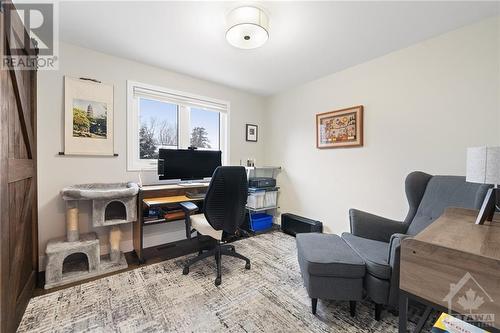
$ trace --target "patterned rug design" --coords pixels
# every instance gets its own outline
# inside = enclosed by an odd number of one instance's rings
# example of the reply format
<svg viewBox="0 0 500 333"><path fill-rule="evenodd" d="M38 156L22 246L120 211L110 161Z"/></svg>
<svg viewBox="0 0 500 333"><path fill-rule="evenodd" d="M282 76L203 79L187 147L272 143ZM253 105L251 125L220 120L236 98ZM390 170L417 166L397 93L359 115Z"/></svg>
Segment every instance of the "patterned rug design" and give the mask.
<svg viewBox="0 0 500 333"><path fill-rule="evenodd" d="M295 238L277 231L242 240L234 243L238 252L250 258L252 263L252 270L244 270L245 262L234 258L223 257L222 264L223 269L222 286L214 286L215 272L215 260L208 259L192 266L188 276L182 275L182 263L193 255L147 266L41 296L31 300L17 332L239 332L397 332L397 317L384 311L382 320L378 322L373 319L374 314L373 305L369 302L359 303L356 318L350 318L348 302L319 301L317 316L310 313L310 301L303 286L296 256Z"/></svg>

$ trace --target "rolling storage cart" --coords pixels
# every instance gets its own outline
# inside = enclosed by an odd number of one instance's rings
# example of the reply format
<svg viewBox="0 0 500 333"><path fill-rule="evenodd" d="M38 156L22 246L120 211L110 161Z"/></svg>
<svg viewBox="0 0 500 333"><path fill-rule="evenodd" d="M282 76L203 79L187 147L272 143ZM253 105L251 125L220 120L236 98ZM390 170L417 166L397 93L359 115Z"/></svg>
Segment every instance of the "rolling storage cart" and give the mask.
<svg viewBox="0 0 500 333"><path fill-rule="evenodd" d="M274 187L256 188L249 187L249 193L247 203L247 207L249 218L249 227L250 231L255 232L264 231L272 228L273 222L279 208L278 203L278 197L279 187L273 186ZM248 178L261 177L266 177L275 179L282 167L274 167L246 167Z"/></svg>

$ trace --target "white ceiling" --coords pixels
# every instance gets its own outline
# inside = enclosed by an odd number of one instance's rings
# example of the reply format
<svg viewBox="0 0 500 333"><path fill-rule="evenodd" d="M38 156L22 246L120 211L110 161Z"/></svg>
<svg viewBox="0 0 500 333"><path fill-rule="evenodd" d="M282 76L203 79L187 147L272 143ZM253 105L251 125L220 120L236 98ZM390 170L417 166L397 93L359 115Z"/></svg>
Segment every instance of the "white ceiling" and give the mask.
<svg viewBox="0 0 500 333"><path fill-rule="evenodd" d="M269 95L366 61L440 34L500 13L499 2L286 2L178 2L113 1L109 2L60 2L60 34L63 41L204 79L263 95ZM225 16L230 10L244 4L257 5L265 10L270 18L270 38L262 48L251 50L240 50L229 45L225 39Z"/></svg>

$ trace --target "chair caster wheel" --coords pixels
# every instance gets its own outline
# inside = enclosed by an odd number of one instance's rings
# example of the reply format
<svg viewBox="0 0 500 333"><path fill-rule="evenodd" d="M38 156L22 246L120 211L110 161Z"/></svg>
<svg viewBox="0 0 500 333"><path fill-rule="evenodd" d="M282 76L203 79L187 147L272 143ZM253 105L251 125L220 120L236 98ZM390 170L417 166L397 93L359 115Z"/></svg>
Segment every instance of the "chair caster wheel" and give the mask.
<svg viewBox="0 0 500 333"><path fill-rule="evenodd" d="M215 286L219 286L221 283L221 278L219 277L218 276L215 280Z"/></svg>
<svg viewBox="0 0 500 333"><path fill-rule="evenodd" d="M187 275L189 272L189 267L184 267L183 272L182 271L183 275Z"/></svg>
<svg viewBox="0 0 500 333"><path fill-rule="evenodd" d="M249 270L251 268L251 264L250 263L246 263L245 268L245 269Z"/></svg>

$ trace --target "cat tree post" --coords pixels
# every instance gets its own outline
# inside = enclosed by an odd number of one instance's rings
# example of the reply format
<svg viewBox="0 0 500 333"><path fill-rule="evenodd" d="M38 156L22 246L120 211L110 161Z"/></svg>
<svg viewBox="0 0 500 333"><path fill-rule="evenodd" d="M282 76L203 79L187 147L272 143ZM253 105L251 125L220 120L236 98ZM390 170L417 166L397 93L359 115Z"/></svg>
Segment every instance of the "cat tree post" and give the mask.
<svg viewBox="0 0 500 333"><path fill-rule="evenodd" d="M79 240L79 228L78 224L79 222L78 218L79 213L78 202L77 200L67 200L66 203L66 222L67 242L75 242Z"/></svg>
<svg viewBox="0 0 500 333"><path fill-rule="evenodd" d="M119 262L121 257L120 245L121 237L121 231L119 227L120 226L112 226L110 229L109 233L110 251L110 258L111 262Z"/></svg>

